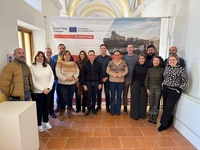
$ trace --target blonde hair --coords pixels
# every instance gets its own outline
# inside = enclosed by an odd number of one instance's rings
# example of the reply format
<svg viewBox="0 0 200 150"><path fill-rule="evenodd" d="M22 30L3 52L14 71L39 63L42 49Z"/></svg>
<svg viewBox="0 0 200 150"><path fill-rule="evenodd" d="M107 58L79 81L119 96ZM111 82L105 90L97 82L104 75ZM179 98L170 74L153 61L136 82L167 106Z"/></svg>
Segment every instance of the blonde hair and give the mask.
<svg viewBox="0 0 200 150"><path fill-rule="evenodd" d="M168 58L168 65L169 63L169 58L173 57L178 61L177 64L178 65L180 65L180 61L178 56L176 55L178 54L170 54Z"/></svg>

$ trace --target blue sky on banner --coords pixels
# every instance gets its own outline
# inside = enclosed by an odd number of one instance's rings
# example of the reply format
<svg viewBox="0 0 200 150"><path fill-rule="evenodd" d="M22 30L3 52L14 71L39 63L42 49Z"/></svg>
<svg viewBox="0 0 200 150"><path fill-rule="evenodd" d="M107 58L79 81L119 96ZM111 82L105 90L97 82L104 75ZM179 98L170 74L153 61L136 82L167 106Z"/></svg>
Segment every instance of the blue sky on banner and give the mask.
<svg viewBox="0 0 200 150"><path fill-rule="evenodd" d="M110 27L109 31L108 32L105 37L106 38L107 38L111 36L111 32L115 30L120 36L131 37L137 37L141 39L158 38L160 37L160 30L161 18L116 18Z"/></svg>

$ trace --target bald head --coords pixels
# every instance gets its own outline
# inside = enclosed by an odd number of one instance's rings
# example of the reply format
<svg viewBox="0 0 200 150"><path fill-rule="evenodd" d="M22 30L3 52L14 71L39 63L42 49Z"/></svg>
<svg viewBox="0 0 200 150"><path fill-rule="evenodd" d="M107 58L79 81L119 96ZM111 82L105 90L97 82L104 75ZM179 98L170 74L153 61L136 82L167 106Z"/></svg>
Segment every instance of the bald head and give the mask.
<svg viewBox="0 0 200 150"><path fill-rule="evenodd" d="M52 55L52 51L51 48L47 47L47 49L46 47L44 53L46 58L50 59Z"/></svg>
<svg viewBox="0 0 200 150"><path fill-rule="evenodd" d="M177 47L175 46L171 46L169 49L169 55L173 54L177 54Z"/></svg>
<svg viewBox="0 0 200 150"><path fill-rule="evenodd" d="M22 49L22 48L18 48L14 50L14 55L15 59L20 60L18 61L23 61L24 63L25 59L25 50Z"/></svg>

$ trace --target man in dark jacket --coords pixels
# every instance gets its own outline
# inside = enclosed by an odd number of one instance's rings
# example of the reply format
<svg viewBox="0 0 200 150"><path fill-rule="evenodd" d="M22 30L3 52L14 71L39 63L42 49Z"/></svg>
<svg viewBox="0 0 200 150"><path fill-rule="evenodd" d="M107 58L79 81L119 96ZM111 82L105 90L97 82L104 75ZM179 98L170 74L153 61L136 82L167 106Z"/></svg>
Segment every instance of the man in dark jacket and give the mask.
<svg viewBox="0 0 200 150"><path fill-rule="evenodd" d="M54 76L54 81L57 77L56 76L55 70L56 64L57 63L53 61L51 57L52 56L52 52L51 48L47 47L44 52L47 62L50 66L53 72ZM51 93L49 109L49 113L52 118L56 118L57 117L54 113L54 99L55 85L55 81L54 84L51 91L50 91Z"/></svg>
<svg viewBox="0 0 200 150"><path fill-rule="evenodd" d="M88 53L88 58L89 60L84 64L82 69L83 83L83 87L84 89L87 93L87 111L85 115L87 116L90 114L91 110L95 116L97 113L95 109L96 99L97 94L98 90L102 88L102 69L101 64L96 61L95 58L95 54L94 50L90 50Z"/></svg>
<svg viewBox="0 0 200 150"><path fill-rule="evenodd" d="M109 77L107 73L106 74L106 69L108 64L111 59L112 61L112 58L108 55L106 54L107 50L107 46L105 44L101 44L100 47L100 51L101 53L98 57L97 55L96 61L100 63L102 67L102 82L104 86L105 97L106 103L106 109L108 113L110 110L109 105L110 107L110 103L109 86L109 81L108 77ZM96 111L99 111L101 109L102 97L102 90L103 86L100 90L98 90L97 102L97 106Z"/></svg>
<svg viewBox="0 0 200 150"><path fill-rule="evenodd" d="M174 54L176 54L176 56L178 51L176 46L171 46L169 49L169 55ZM185 63L184 59L183 59L179 57L180 64L180 68L181 67L185 68ZM169 64L168 63L168 61L166 58L165 60L165 65Z"/></svg>

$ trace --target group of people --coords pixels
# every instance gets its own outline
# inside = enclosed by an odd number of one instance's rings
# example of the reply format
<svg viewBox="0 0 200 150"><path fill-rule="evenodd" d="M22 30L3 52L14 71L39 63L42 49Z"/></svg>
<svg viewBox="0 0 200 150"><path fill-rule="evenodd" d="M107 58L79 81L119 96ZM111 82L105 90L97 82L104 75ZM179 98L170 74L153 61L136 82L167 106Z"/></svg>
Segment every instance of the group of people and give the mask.
<svg viewBox="0 0 200 150"><path fill-rule="evenodd" d="M158 131L166 130L172 122L173 117L172 115L174 107L181 95L182 91L186 88L188 77L185 68L184 60L177 56L177 48L173 45L169 51L169 57L165 61L155 53L155 48L152 44L147 47L147 54L134 55L134 48L133 44L127 44L127 51L128 53L122 56L121 52L117 49L112 56L107 55L107 47L104 43L100 45L100 55L96 57L94 50L89 50L87 54L83 49L79 53L78 60L75 61L70 52L66 48L64 44L58 44L58 54L53 56L51 48L47 47L44 52L39 50L35 55L31 66L28 66L25 61L25 51L20 48L14 49L14 61L4 67L0 80L0 90L9 97L12 101L22 100L27 101L31 100L36 101L37 113L38 131L43 132L44 128L51 129L52 127L49 122L49 115L54 118L58 117L54 113L59 112L58 118L62 121L66 115L71 119L73 108L73 96L76 92L76 112L82 111L87 117L92 112L94 116L101 109L102 99L102 87L104 86L106 109L111 115L121 115L122 96L123 94L123 113L127 115L128 111L127 107L128 103L127 99L129 88L131 97L130 104L130 117L136 120L146 118L147 101L151 102L149 111L150 115L148 122L156 124L158 116L160 100L163 95L163 113L160 121L161 125L159 126ZM57 107L54 111L54 93L56 89L56 97Z"/></svg>

